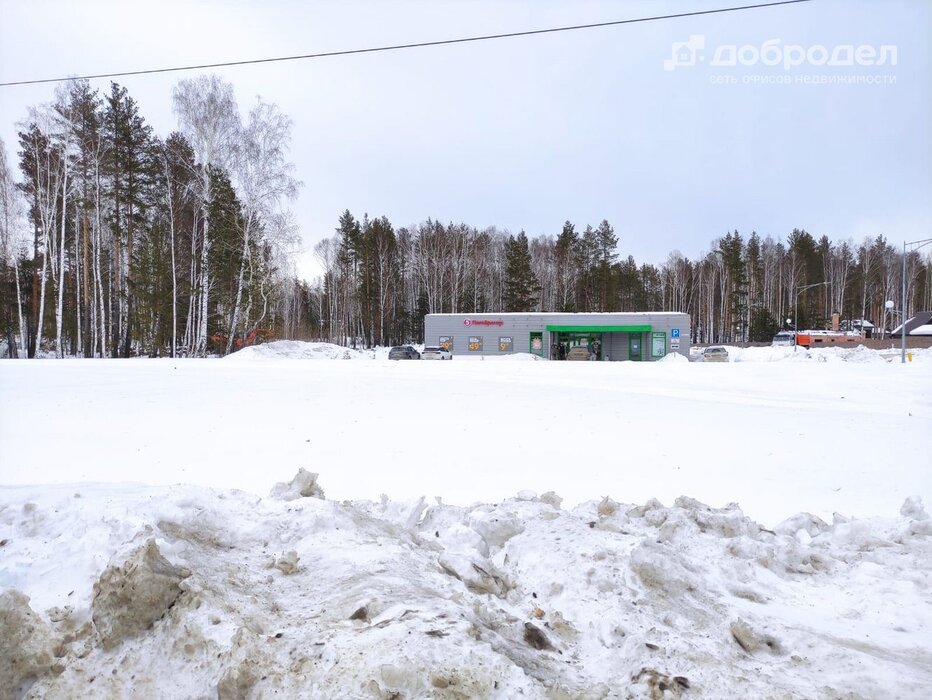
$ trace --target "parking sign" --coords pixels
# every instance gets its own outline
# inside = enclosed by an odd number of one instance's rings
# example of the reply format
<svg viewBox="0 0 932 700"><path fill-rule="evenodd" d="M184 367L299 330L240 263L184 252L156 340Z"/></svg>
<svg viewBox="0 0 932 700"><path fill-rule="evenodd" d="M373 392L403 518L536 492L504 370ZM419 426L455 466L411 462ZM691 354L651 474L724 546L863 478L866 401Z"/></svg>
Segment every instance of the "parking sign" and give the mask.
<svg viewBox="0 0 932 700"><path fill-rule="evenodd" d="M675 328L671 330L671 338L675 339L679 339L680 337L680 329L676 328Z"/></svg>

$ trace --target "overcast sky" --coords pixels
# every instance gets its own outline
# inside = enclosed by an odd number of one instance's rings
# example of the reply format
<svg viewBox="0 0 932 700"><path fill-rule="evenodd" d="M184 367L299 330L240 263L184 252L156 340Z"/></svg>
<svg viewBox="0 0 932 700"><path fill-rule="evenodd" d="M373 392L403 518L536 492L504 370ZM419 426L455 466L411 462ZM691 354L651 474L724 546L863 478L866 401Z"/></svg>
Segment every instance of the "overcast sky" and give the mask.
<svg viewBox="0 0 932 700"><path fill-rule="evenodd" d="M280 106L294 120L292 157L304 186L294 208L306 248L300 271L311 277L314 243L332 234L342 210L387 216L397 228L431 218L540 234L557 234L567 218L581 228L608 218L620 239L619 252L643 262L662 263L673 249L693 258L708 250L712 240L732 230L784 238L796 226L836 240L883 234L894 243L932 236L932 52L932 2L818 0L805 4L478 43L212 70L233 84L244 114L257 95ZM0 82L330 51L686 12L746 3L727 0L586 2L499 1L491 2L168 2L0 0ZM896 65L768 66L742 54L753 65L713 66L716 53L727 58L731 46L761 46L771 39L808 49L821 44L844 60L847 46L896 46ZM163 138L177 126L171 108L171 86L194 72L118 78L138 102L143 116ZM51 100L54 85L0 87L0 134L14 163L17 125L30 106ZM704 37L695 64L664 69L676 43L695 35ZM861 77L854 84L820 82ZM108 79L91 81L105 93Z"/></svg>

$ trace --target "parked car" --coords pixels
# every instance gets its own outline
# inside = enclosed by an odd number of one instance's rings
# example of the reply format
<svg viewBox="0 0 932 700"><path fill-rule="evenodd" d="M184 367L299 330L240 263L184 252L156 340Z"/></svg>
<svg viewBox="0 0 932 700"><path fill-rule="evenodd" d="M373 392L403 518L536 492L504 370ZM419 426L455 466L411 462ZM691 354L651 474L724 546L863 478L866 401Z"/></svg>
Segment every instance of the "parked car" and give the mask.
<svg viewBox="0 0 932 700"><path fill-rule="evenodd" d="M721 346L713 346L704 349L702 352L703 361L708 362L729 362L729 356L726 348Z"/></svg>
<svg viewBox="0 0 932 700"><path fill-rule="evenodd" d="M794 347L796 338L795 333L791 331L779 331L774 337L771 344L773 347L786 346Z"/></svg>
<svg viewBox="0 0 932 700"><path fill-rule="evenodd" d="M431 346L429 347L425 347L421 355L421 359L426 360L452 360L452 353L444 348L435 346Z"/></svg>
<svg viewBox="0 0 932 700"><path fill-rule="evenodd" d="M393 360L417 360L421 359L420 353L411 346L405 345L407 346L400 346L392 347L389 352L388 359Z"/></svg>

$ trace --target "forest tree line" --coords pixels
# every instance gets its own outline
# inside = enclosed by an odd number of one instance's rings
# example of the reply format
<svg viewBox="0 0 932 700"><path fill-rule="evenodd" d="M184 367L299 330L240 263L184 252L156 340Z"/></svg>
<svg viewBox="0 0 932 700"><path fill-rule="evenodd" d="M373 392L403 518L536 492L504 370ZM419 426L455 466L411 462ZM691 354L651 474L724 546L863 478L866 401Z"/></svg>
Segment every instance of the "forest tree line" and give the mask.
<svg viewBox="0 0 932 700"><path fill-rule="evenodd" d="M289 323L290 298L297 294L292 260L298 232L287 207L299 187L287 158L292 123L276 106L258 100L244 119L234 98L232 86L213 76L179 81L172 94L179 129L162 139L155 135L127 90L114 82L103 96L82 79L60 86L51 103L31 108L18 133L17 161L10 163L4 144L0 143L0 335L10 356L32 357L53 352L56 356L125 357L139 355L202 356L210 352L228 353L239 339Z"/></svg>
<svg viewBox="0 0 932 700"><path fill-rule="evenodd" d="M619 240L608 220L582 229L567 221L558 233L536 236L433 220L397 228L386 218L341 214L334 234L314 247L323 275L310 282L297 278L293 258L300 238L288 206L299 186L287 157L292 125L276 106L259 100L243 118L230 85L213 76L179 81L171 95L179 129L163 139L154 134L126 89L113 82L105 95L78 79L58 88L51 103L30 109L19 130L15 161L0 142L0 343L8 356L109 357L227 354L243 344L274 338L317 340L372 346L423 340L423 318L426 313L676 311L691 314L692 343L766 341L797 312L801 328L823 327L834 312L846 320L867 319L884 328L899 325L899 318L883 308L889 298L900 311L903 253L881 235L855 244L794 230L783 240L732 231L712 241L709 252L692 260L675 251L659 266L619 255ZM911 250L906 256L906 315L932 308L932 258Z"/></svg>
<svg viewBox="0 0 932 700"><path fill-rule="evenodd" d="M903 254L881 235L858 244L815 237L804 230L793 230L785 241L732 231L712 242L710 251L693 261L674 251L662 265L638 264L632 256L620 258L618 238L608 220L580 230L568 220L558 234L529 238L523 231L515 235L493 227L480 230L463 223L443 224L433 219L396 230L386 217L358 219L345 210L334 235L320 242L315 249L324 276L301 290L317 339L371 346L423 340L423 318L426 313L674 311L691 315L692 343L767 342L798 313L799 328L826 328L834 312L850 323L867 318L883 329L899 325ZM919 310L932 309L932 258L910 250L906 257L907 317ZM895 300L895 314L884 310L886 300Z"/></svg>

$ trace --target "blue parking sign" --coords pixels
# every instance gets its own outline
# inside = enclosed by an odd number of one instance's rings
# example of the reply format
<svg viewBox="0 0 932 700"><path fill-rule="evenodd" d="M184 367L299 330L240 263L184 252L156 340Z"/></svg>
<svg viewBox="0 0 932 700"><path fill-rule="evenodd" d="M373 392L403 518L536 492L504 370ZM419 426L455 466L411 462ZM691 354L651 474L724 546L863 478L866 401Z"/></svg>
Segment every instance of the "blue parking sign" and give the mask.
<svg viewBox="0 0 932 700"><path fill-rule="evenodd" d="M675 339L681 338L680 337L680 329L674 327L671 331L671 337Z"/></svg>

